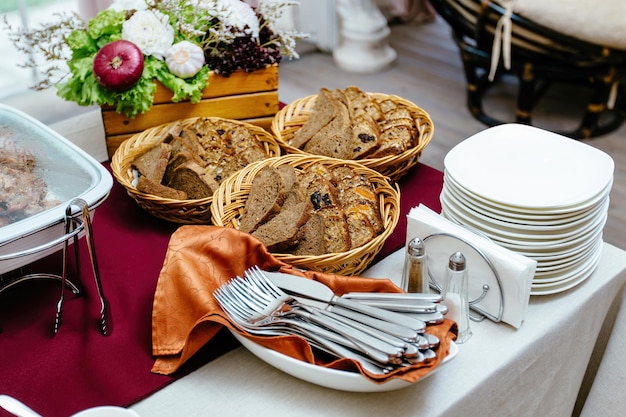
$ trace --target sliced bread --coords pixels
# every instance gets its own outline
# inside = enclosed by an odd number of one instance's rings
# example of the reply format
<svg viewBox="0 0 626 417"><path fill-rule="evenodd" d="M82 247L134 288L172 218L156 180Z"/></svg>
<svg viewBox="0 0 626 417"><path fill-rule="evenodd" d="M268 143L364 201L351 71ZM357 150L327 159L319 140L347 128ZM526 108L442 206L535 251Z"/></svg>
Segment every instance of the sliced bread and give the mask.
<svg viewBox="0 0 626 417"><path fill-rule="evenodd" d="M352 147L350 159L357 159L366 158L380 147L382 142L381 131L378 123L367 112L352 118Z"/></svg>
<svg viewBox="0 0 626 417"><path fill-rule="evenodd" d="M352 249L359 247L369 242L378 235L377 234L368 217L362 212L349 209L345 210L349 234L350 235L351 245Z"/></svg>
<svg viewBox="0 0 626 417"><path fill-rule="evenodd" d="M308 220L302 227L301 237L297 244L289 252L297 256L317 256L325 254L324 249L324 221L321 215L313 213Z"/></svg>
<svg viewBox="0 0 626 417"><path fill-rule="evenodd" d="M200 199L212 196L219 186L210 176L206 174L205 169L193 161L189 161L180 165L174 170L167 186L186 192L189 199Z"/></svg>
<svg viewBox="0 0 626 417"><path fill-rule="evenodd" d="M140 174L148 178L155 183L159 183L161 182L172 151L172 145L165 143L160 143L140 155L133 161L132 165L138 170Z"/></svg>
<svg viewBox="0 0 626 417"><path fill-rule="evenodd" d="M338 206L326 206L317 211L324 221L324 253L335 253L344 252L350 250L352 246L346 218L345 214L342 208Z"/></svg>
<svg viewBox="0 0 626 417"><path fill-rule="evenodd" d="M304 146L303 151L310 153L340 159L347 159L351 157L352 151L352 125L347 107L344 105L340 105L335 117L333 120L316 132Z"/></svg>
<svg viewBox="0 0 626 417"><path fill-rule="evenodd" d="M149 194L159 196L164 198L180 200L186 200L188 197L186 192L175 189L150 180L147 176L140 176L138 180L136 188L140 191Z"/></svg>
<svg viewBox="0 0 626 417"><path fill-rule="evenodd" d="M319 92L312 107L311 112L301 128L296 131L289 143L292 147L302 148L313 136L334 119L340 107L340 104L328 89L322 88Z"/></svg>
<svg viewBox="0 0 626 417"><path fill-rule="evenodd" d="M265 223L259 226L252 234L264 244L269 251L283 251L298 243L302 233L301 226L305 224L311 215L310 204L309 202L304 201L293 204L285 205L278 214Z"/></svg>
<svg viewBox="0 0 626 417"><path fill-rule="evenodd" d="M274 215L279 212L285 198L285 187L281 176L276 168L269 166L262 169L255 177L252 183L250 191L244 207L243 213L240 221L239 230L248 233L253 232L261 224L267 221Z"/></svg>

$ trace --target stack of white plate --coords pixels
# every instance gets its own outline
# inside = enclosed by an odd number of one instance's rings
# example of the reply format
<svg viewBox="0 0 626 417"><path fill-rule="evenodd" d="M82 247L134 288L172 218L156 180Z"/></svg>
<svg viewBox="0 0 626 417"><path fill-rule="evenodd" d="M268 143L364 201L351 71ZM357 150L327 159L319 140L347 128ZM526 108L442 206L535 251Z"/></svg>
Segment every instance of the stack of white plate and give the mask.
<svg viewBox="0 0 626 417"><path fill-rule="evenodd" d="M613 180L614 162L609 155L583 143L533 127L515 124L505 124L488 129L465 140L451 150L445 158L444 183L441 195L442 214L449 219L488 237L502 246L536 260L537 268L531 291L532 295L551 294L567 290L579 284L589 277L599 262L602 245L602 231L606 222L610 191Z"/></svg>

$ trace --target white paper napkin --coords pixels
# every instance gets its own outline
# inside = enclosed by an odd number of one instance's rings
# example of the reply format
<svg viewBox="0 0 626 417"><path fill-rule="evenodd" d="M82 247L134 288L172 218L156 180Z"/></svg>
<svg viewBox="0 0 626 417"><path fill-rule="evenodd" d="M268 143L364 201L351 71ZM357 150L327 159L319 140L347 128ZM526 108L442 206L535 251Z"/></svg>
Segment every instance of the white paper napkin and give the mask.
<svg viewBox="0 0 626 417"><path fill-rule="evenodd" d="M503 247L488 239L450 221L423 205L411 209L407 217L407 227L406 244L415 237L419 237L425 242L431 276L442 285L450 255L457 251L461 251L466 256L469 279L470 301L477 299L484 293L484 298L474 306L494 317L501 315L501 320L517 328L522 325L527 309L534 275L537 264L536 260L524 256ZM501 292L498 286L498 282L492 268L496 270L500 280ZM484 284L490 288L485 294L483 289Z"/></svg>

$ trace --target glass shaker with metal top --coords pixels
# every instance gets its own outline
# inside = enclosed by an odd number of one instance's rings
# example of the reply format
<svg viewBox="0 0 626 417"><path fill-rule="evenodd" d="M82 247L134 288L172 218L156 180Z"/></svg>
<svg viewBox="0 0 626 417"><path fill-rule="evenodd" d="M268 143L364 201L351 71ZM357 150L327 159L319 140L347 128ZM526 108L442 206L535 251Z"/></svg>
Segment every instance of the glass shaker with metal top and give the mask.
<svg viewBox="0 0 626 417"><path fill-rule="evenodd" d="M442 290L442 302L447 306L448 310L446 317L456 322L458 326L458 335L456 343L462 343L468 340L472 335L469 320L469 301L468 274L465 255L457 251L450 256L446 276Z"/></svg>
<svg viewBox="0 0 626 417"><path fill-rule="evenodd" d="M412 293L429 293L429 288L427 258L424 242L418 237L411 240L407 246L407 250L405 256L405 260L401 284L403 290Z"/></svg>

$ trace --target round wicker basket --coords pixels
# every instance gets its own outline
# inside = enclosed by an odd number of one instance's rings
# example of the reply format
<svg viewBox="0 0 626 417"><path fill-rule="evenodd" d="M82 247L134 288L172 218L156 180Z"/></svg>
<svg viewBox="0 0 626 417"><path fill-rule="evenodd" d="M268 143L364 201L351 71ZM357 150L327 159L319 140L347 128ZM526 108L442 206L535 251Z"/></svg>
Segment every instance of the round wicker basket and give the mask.
<svg viewBox="0 0 626 417"><path fill-rule="evenodd" d="M276 166L287 164L301 170L313 164L324 164L330 167L334 165L349 165L359 174L365 174L374 186L380 208L380 212L384 225L384 231L369 242L357 248L352 249L346 252L325 254L316 256L296 256L291 254L273 253L275 257L287 263L299 268L344 275L358 275L366 269L381 249L389 235L393 232L399 220L400 206L400 196L398 187L391 185L386 177L379 173L353 161L346 161L314 155L291 154L256 162L249 165L223 182L213 196L213 202L211 209L214 224L220 226L239 228L239 222L255 176L267 166Z"/></svg>
<svg viewBox="0 0 626 417"><path fill-rule="evenodd" d="M160 139L174 124L180 123L184 126L190 126L200 118L196 117L154 127L132 136L123 142L112 157L111 168L116 179L127 191L128 195L134 199L139 206L156 217L171 222L183 224L211 224L211 209L212 197L192 200L182 200L170 199L138 191L133 184L135 176L132 164L135 158L156 144ZM281 152L280 146L272 135L262 128L245 122L215 117L201 117L210 121L219 122L224 121L245 126L259 142L269 158L279 156Z"/></svg>
<svg viewBox="0 0 626 417"><path fill-rule="evenodd" d="M378 93L368 93L373 99L379 102L389 99L393 100L396 104L406 107L411 113L415 121L418 133L418 142L416 146L398 155L392 155L380 158L358 159L359 163L389 177L393 181L397 181L413 166L418 162L422 152L431 140L434 132L434 125L428 113L410 101L397 96ZM309 154L300 149L289 145L296 131L300 129L307 119L314 106L317 95L311 95L297 100L282 108L275 116L272 123L272 131L285 154Z"/></svg>

